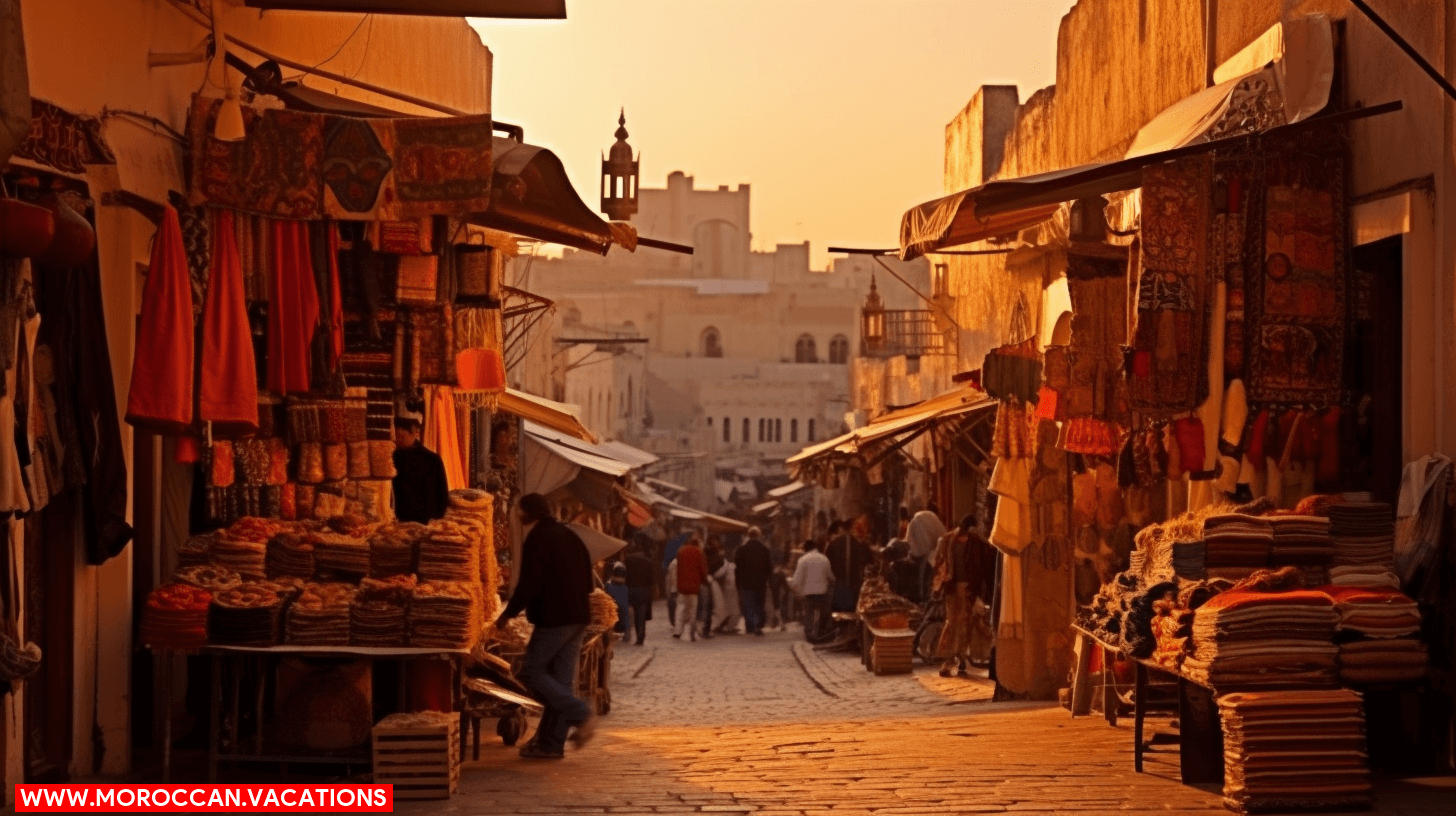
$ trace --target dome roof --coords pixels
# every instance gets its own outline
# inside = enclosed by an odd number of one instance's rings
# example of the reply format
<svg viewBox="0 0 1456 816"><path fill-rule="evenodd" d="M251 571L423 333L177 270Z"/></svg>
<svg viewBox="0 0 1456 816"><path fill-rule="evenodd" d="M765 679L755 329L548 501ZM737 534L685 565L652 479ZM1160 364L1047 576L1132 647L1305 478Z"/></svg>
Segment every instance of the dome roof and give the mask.
<svg viewBox="0 0 1456 816"><path fill-rule="evenodd" d="M633 161L633 151L627 140L629 134L625 127L625 114L623 109L619 117L619 126L615 133L616 141L611 147L608 155L610 163L629 163Z"/></svg>

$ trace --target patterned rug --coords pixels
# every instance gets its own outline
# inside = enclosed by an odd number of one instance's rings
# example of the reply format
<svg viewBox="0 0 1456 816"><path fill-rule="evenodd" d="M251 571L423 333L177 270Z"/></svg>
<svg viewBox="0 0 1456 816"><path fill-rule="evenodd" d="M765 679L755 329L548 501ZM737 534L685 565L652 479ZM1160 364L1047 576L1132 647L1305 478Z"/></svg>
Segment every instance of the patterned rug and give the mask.
<svg viewBox="0 0 1456 816"><path fill-rule="evenodd" d="M1202 400L1207 389L1207 365L1205 356L1208 290L1207 269L1211 202L1212 158L1201 156L1147 168L1144 172L1141 262L1136 305L1136 324L1132 344L1129 407L1161 417L1193 410Z"/></svg>
<svg viewBox="0 0 1456 816"><path fill-rule="evenodd" d="M1126 412L1121 348L1126 338L1128 289L1126 248L1111 246L1080 247L1074 244L1068 253L1068 285L1072 308L1071 338L1069 350L1068 386L1059 401L1061 418L1095 418L1121 421Z"/></svg>
<svg viewBox="0 0 1456 816"><path fill-rule="evenodd" d="M1347 312L1345 195L1345 164L1343 155L1317 156L1286 151L1281 160L1266 164L1264 192L1255 198L1262 201L1263 234L1256 237L1262 264L1248 271L1245 295L1249 401L1306 404L1323 407L1339 402Z"/></svg>

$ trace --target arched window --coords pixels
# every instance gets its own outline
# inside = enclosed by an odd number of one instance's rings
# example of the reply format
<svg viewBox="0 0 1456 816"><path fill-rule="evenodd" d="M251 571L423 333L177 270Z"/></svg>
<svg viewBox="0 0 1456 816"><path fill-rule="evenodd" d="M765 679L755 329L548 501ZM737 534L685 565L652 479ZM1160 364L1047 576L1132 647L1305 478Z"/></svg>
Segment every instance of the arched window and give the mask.
<svg viewBox="0 0 1456 816"><path fill-rule="evenodd" d="M757 424L757 441L762 444L765 440L765 421L763 418L759 418Z"/></svg>
<svg viewBox="0 0 1456 816"><path fill-rule="evenodd" d="M722 423L722 441L725 443L731 443L731 421L729 417L724 417Z"/></svg>
<svg viewBox="0 0 1456 816"><path fill-rule="evenodd" d="M847 364L849 355L849 343L848 338L844 335L840 334L833 337L830 342L829 349L829 362L832 364Z"/></svg>
<svg viewBox="0 0 1456 816"><path fill-rule="evenodd" d="M709 358L720 358L724 355L721 343L721 336L719 330L714 327L709 327L703 330L701 337L701 356Z"/></svg>
<svg viewBox="0 0 1456 816"><path fill-rule="evenodd" d="M816 343L814 339L811 335L805 334L800 336L796 342L795 359L796 363L818 363Z"/></svg>
<svg viewBox="0 0 1456 816"><path fill-rule="evenodd" d="M774 443L780 443L783 441L783 427L782 418L773 420L774 426Z"/></svg>
<svg viewBox="0 0 1456 816"><path fill-rule="evenodd" d="M751 423L749 418L745 417L742 421L742 433L741 437L743 445L749 443L750 439L750 431Z"/></svg>
<svg viewBox="0 0 1456 816"><path fill-rule="evenodd" d="M798 419L791 419L790 424L790 443L798 443Z"/></svg>

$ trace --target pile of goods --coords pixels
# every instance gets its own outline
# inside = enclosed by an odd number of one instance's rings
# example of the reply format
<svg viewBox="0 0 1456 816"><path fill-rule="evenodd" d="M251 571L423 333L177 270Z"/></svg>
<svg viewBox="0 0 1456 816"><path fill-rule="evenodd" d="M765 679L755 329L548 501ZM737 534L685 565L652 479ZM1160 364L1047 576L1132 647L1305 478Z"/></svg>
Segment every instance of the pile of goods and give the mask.
<svg viewBox="0 0 1456 816"><path fill-rule="evenodd" d="M1426 649L1417 636L1422 624L1417 603L1397 590L1350 587L1327 588L1339 615L1339 659L1341 680L1354 685L1419 680L1425 676L1428 662Z"/></svg>
<svg viewBox="0 0 1456 816"><path fill-rule="evenodd" d="M1324 566L1329 564L1333 551L1330 519L1319 516L1293 515L1277 515L1269 518L1273 531L1273 544L1271 555L1273 563L1284 565L1301 565Z"/></svg>
<svg viewBox="0 0 1456 816"><path fill-rule="evenodd" d="M1224 796L1228 808L1238 811L1293 810L1359 810L1371 807L1371 787L1364 737L1364 711L1360 694L1347 690L1317 690L1227 694L1218 701L1223 724L1226 767Z"/></svg>
<svg viewBox="0 0 1456 816"><path fill-rule="evenodd" d="M1399 581L1394 572L1394 553L1395 523L1390 505L1368 500L1362 496L1352 501L1344 501L1330 505L1326 510L1331 521L1331 534L1334 544L1330 574L1331 583L1344 586L1366 586L1399 588Z"/></svg>
<svg viewBox="0 0 1456 816"><path fill-rule="evenodd" d="M1245 577L1242 575L1232 576L1228 572L1241 570L1250 571L1266 567L1269 563L1275 540L1273 525L1265 518L1235 513L1227 513L1208 517L1204 520L1202 542L1205 548L1205 568L1210 575L1222 575L1226 577Z"/></svg>
<svg viewBox="0 0 1456 816"><path fill-rule="evenodd" d="M919 612L917 605L894 592L885 578L877 574L866 579L862 586L861 592L856 610L861 619L874 625L886 628L909 628L910 619Z"/></svg>
<svg viewBox="0 0 1456 816"><path fill-rule="evenodd" d="M1184 660L1182 670L1194 680L1219 687L1320 686L1335 686L1338 650L1333 641L1339 617L1329 596L1317 591L1299 590L1279 592L1232 590L1213 597L1196 610L1192 630L1193 653Z"/></svg>
<svg viewBox="0 0 1456 816"><path fill-rule="evenodd" d="M263 647L284 644L307 646L414 647L452 649L472 648L481 638L488 620L499 610L498 585L490 495L476 490L453 493L449 517L429 524L377 523L358 515L332 517L326 521L283 521L243 517L225 529L191 538L179 549L179 567L170 582L154 590L145 607L141 629L143 642L151 648L193 650L208 644Z"/></svg>
<svg viewBox="0 0 1456 816"><path fill-rule="evenodd" d="M614 628L619 618L618 608L615 600L602 589L594 589L590 597L591 619L591 626L596 629L610 630Z"/></svg>

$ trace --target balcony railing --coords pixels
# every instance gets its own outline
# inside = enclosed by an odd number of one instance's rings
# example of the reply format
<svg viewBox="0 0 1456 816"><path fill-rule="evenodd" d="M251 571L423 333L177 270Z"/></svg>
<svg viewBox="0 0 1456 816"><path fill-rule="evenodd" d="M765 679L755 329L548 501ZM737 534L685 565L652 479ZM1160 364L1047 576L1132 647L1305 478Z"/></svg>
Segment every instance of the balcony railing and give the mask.
<svg viewBox="0 0 1456 816"><path fill-rule="evenodd" d="M936 355L952 353L947 345L945 332L937 323L934 312L927 310L884 310L884 338L864 337L862 356L880 357Z"/></svg>

